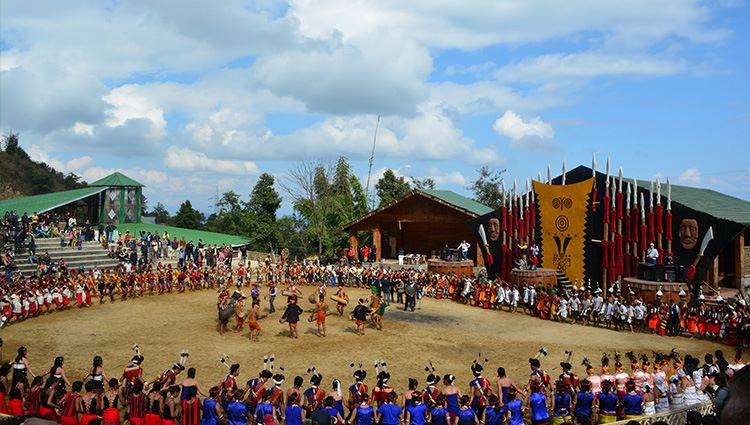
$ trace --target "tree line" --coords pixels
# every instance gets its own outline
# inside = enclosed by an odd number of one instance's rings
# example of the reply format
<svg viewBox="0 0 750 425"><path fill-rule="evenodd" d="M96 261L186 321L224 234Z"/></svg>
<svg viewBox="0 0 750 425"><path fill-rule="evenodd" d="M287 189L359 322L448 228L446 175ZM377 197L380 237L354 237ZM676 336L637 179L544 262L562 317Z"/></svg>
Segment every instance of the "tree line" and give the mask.
<svg viewBox="0 0 750 425"><path fill-rule="evenodd" d="M175 215L171 216L163 204L159 203L148 214L158 222L186 228L199 229L228 234L247 236L251 239L250 248L257 251L278 253L284 248L288 249L290 258L302 258L312 255L317 255L325 259L339 258L343 249L348 246L348 236L341 227L368 213L403 197L414 189L435 189L434 179L398 176L393 170L387 169L375 184L375 197L369 200L358 177L354 175L346 157L340 157L335 161L329 162L315 161L302 161L287 172L284 178L278 179L267 173L262 173L245 201L234 191L224 192L215 202L216 212L206 216L194 208L189 200L182 203ZM499 207L500 193L499 187L504 169L496 172L485 166L477 171L477 176L469 186L476 200L492 207ZM279 216L282 199L281 191L294 208L292 213ZM357 236L361 245L373 243L371 232L363 232Z"/></svg>

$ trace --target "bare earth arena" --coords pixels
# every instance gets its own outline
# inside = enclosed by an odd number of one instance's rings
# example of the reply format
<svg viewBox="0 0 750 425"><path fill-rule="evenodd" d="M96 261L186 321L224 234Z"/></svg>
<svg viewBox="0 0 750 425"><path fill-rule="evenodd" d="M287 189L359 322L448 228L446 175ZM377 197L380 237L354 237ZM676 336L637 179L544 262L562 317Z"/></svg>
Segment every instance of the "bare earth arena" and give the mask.
<svg viewBox="0 0 750 425"><path fill-rule="evenodd" d="M423 298L417 312L405 312L393 304L385 311L382 332L368 324L364 336L357 336L355 323L348 317L358 298L368 296L367 290L348 288L351 301L342 318L335 314L327 318L327 337L317 337L315 323L306 320L313 307L304 296L299 301L305 311L299 324L299 339L291 339L286 323L279 323L285 298L279 297L276 303L277 311L259 322L262 328L259 342L250 342L247 326L239 333L218 334L216 291L208 290L138 298L79 309L73 308L13 324L3 330L3 361L12 361L17 347L26 345L31 369L38 374L47 371L56 356L65 355L66 376L72 381L84 379L95 355L102 355L107 376L119 378L133 355L132 345L138 343L144 356L144 379L151 381L178 360L181 349L190 351L187 367L196 367L203 389L220 384L228 371L218 360L224 354L243 366L240 382L256 376L265 354L274 353L277 367L283 366L288 380L314 366L323 376L323 387L329 389L332 379L341 379L345 384L351 380L350 362L361 363L372 373L375 359L383 359L388 365L392 384L397 391L405 390L408 378L415 377L423 385L425 365L431 360L440 374L454 373L457 385L466 391L472 377L470 365L480 352L487 359L485 376L494 378L494 370L501 365L520 386L528 382L528 360L543 346L550 353L541 364L554 378L560 373L559 363L566 359L565 350L573 350L573 371L586 376L581 361L585 356L595 363L604 353L632 351L651 355L652 351L668 352L672 349L699 356L726 347L714 342L683 337L665 337L641 333L617 332L607 329L541 320L522 314L480 309L444 300ZM262 303L262 311L267 313L267 303ZM308 293L313 287L303 287Z"/></svg>

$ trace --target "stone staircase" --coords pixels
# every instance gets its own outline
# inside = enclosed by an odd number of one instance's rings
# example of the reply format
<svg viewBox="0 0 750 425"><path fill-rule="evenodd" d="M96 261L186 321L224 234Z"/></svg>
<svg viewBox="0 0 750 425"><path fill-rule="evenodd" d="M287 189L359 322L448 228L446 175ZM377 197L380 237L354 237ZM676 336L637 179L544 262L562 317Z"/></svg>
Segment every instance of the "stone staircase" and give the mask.
<svg viewBox="0 0 750 425"><path fill-rule="evenodd" d="M561 288L560 287L564 290L570 292L574 289L575 289L573 284L562 271L558 270L557 271L557 276L558 288Z"/></svg>
<svg viewBox="0 0 750 425"><path fill-rule="evenodd" d="M61 258L69 269L77 268L82 265L87 269L97 266L100 269L113 267L118 265L118 261L108 256L106 251L98 242L92 241L83 243L80 250L75 247L61 247L59 238L38 238L36 241L36 252L39 257L46 252L49 254L53 264L57 264ZM16 255L15 262L19 272L26 274L35 272L37 268L36 264L29 264L27 260L28 256L27 252L21 252Z"/></svg>

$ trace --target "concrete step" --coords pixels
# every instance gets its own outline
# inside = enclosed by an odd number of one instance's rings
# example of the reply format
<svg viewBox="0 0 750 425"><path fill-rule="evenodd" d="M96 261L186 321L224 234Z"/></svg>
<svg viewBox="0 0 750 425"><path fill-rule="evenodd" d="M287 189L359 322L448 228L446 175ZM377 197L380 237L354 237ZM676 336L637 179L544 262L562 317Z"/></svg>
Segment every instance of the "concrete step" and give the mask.
<svg viewBox="0 0 750 425"><path fill-rule="evenodd" d="M83 261L66 262L67 269L77 269L81 264L87 269L97 266L100 269L112 268L118 265L119 261L106 257L108 258L100 258ZM21 264L17 263L18 271L24 274L36 272L37 267L36 265L27 263Z"/></svg>

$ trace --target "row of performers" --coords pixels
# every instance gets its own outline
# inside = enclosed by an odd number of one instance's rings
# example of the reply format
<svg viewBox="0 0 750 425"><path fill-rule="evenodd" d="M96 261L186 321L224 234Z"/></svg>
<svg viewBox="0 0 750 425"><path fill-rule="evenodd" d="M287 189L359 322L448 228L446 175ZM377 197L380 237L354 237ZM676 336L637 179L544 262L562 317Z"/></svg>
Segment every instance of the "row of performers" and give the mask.
<svg viewBox="0 0 750 425"><path fill-rule="evenodd" d="M593 291L580 289L560 293L556 290L529 284L519 288L511 284L445 276L436 280L431 279L426 282L425 294L440 299L446 298L485 309L505 309L515 313L520 306L526 313L542 319L613 327L618 330L646 331L662 335L686 335L724 340L725 344L747 346L750 342L750 311L743 299L732 305L719 298L715 304L709 305L701 294L697 306L686 302L685 291L680 291L680 302L663 301L661 291L656 292L656 299L648 305L632 291L625 296L611 290L606 298L599 288Z"/></svg>
<svg viewBox="0 0 750 425"><path fill-rule="evenodd" d="M285 380L283 367L274 371L274 355L264 357L264 367L257 376L240 385L240 365L225 357L220 360L230 370L222 382L204 393L193 368L188 369L187 377L178 382L178 377L185 368L189 354L183 351L178 362L150 382L144 382L142 364L144 359L136 345L136 353L124 370L121 379L108 379L100 356L95 357L93 365L84 380L70 383L65 373L63 357L57 357L49 372L35 377L26 358L27 350L21 347L13 364L4 366L0 375L0 412L41 417L67 425L86 425L100 419L105 424L119 424L123 412L129 423L155 425L186 424L217 425L224 418L232 425L251 423L302 425L304 418L321 424L333 419L338 423L400 425L402 417L411 425L436 425L523 424L525 416L537 424L560 423L576 418L581 423L608 423L620 418L635 418L707 401L713 392L744 367L739 352L734 364L723 366L707 354L702 368L699 359L686 354L683 360L677 353L657 354L652 369L648 357L627 353L632 371L625 372L619 356L615 354L615 371L610 373L608 355L603 356L600 375L585 358L587 376L582 380L572 370L570 352L566 362L560 363L562 370L552 389L550 375L541 368L541 359L548 353L542 348L536 357L529 359L530 373L528 384L520 388L500 367L494 383L484 377L481 358L471 365L472 378L467 395L455 384L455 376L447 374L441 378L430 361L425 387L421 389L417 380L410 377L408 387L400 396L389 384L391 376L384 361L375 361L376 382L371 391L366 383L367 373L360 364L353 373L354 382L345 390L339 380L333 380L329 393L322 387L323 377L314 367L308 369L309 386L304 389L304 379L299 375L286 391L281 388ZM13 382L8 385L7 374L13 369ZM29 385L28 374L35 378ZM6 405L5 392L11 397Z"/></svg>

